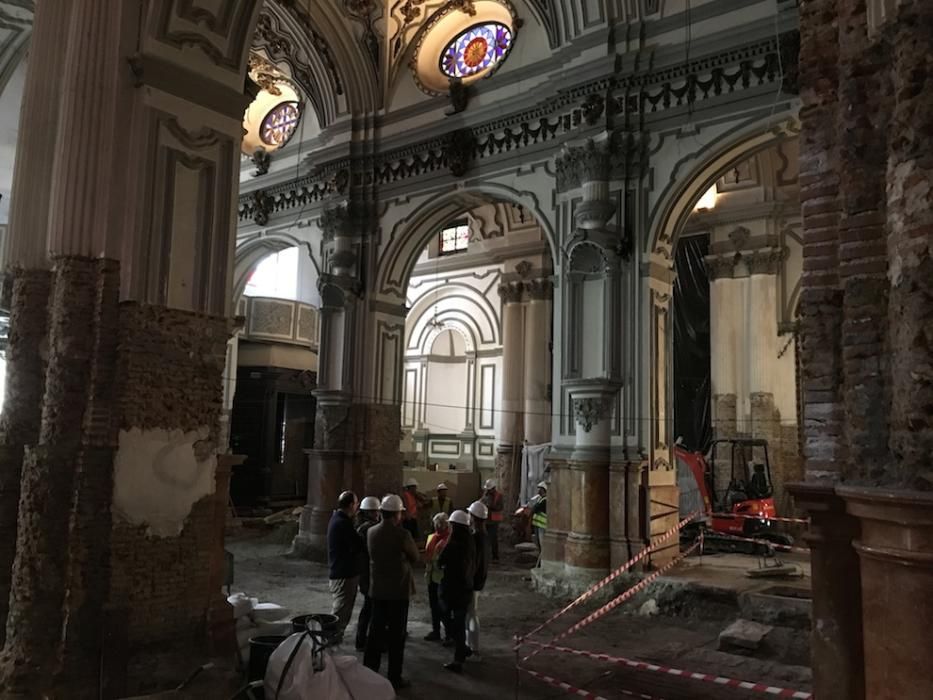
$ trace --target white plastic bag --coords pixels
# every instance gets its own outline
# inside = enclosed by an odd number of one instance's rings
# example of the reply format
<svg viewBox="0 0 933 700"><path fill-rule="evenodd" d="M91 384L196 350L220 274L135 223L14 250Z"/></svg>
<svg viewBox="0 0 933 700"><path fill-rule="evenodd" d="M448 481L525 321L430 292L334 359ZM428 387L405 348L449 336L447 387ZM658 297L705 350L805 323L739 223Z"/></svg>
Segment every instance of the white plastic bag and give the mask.
<svg viewBox="0 0 933 700"><path fill-rule="evenodd" d="M265 696L267 700L375 700L393 700L396 696L391 682L363 666L356 657L324 655L324 668L316 673L313 666L313 650L310 638L295 633L282 643L270 657L264 681ZM280 694L276 698L276 692L286 662L300 640L301 645L286 673Z"/></svg>

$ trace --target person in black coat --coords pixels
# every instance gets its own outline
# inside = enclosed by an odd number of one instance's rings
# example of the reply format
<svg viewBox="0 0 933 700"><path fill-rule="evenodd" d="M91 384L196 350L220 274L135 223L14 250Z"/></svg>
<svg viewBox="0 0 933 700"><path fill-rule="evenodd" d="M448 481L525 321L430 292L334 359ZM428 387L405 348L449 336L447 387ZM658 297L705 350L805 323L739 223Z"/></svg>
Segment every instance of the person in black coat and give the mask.
<svg viewBox="0 0 933 700"><path fill-rule="evenodd" d="M462 664L470 654L466 644L466 616L472 597L472 593L476 571L476 555L475 542L470 529L470 515L466 512L458 509L450 517L451 535L438 560L438 564L443 571L443 578L440 585L440 598L449 615L450 633L455 643L454 661L445 665L445 668L458 673L462 671Z"/></svg>
<svg viewBox="0 0 933 700"><path fill-rule="evenodd" d="M354 524L358 503L357 496L353 492L347 491L338 496L338 509L334 511L329 523L327 533L327 549L329 568L329 584L333 598L332 613L338 617L339 633L340 640L351 617L356 597L359 577L360 554L363 548Z"/></svg>
<svg viewBox="0 0 933 700"><path fill-rule="evenodd" d="M367 534L369 529L380 522L379 501L376 497L365 497L361 503L358 515L357 533L360 537L362 545L359 567L359 591L363 596L363 605L358 618L355 645L357 651L365 651L369 628L372 617L372 600L369 595L370 567Z"/></svg>
<svg viewBox="0 0 933 700"><path fill-rule="evenodd" d="M478 600L480 592L484 589L488 573L491 554L490 536L486 529L489 513L487 506L482 501L476 501L467 509L472 517L473 531L476 553L476 562L472 595L466 618L466 636L468 648L467 655L479 658L479 644L480 622L478 614Z"/></svg>

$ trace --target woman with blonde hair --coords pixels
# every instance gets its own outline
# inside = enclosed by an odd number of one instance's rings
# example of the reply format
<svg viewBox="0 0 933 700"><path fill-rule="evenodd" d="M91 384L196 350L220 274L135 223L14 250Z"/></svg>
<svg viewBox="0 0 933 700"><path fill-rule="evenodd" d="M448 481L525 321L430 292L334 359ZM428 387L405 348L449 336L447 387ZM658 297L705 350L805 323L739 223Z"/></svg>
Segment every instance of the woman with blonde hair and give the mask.
<svg viewBox="0 0 933 700"><path fill-rule="evenodd" d="M443 572L438 565L438 559L450 536L450 529L447 512L437 512L432 519L434 532L428 537L425 552L425 575L427 586L431 616L432 630L424 639L428 641L441 641L440 629L443 624L445 644L450 638L450 634L447 616L441 606L438 592L440 583L443 579Z"/></svg>

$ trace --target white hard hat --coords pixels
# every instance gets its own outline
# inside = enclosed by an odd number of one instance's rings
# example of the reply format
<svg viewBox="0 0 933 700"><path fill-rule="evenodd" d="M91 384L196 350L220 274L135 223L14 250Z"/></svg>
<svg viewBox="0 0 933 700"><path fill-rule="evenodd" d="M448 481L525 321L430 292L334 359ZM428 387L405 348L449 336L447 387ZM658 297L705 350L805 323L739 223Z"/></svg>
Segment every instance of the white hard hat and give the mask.
<svg viewBox="0 0 933 700"><path fill-rule="evenodd" d="M386 512L401 512L405 510L402 500L400 497L394 494L389 494L382 499L379 509Z"/></svg>
<svg viewBox="0 0 933 700"><path fill-rule="evenodd" d="M484 484L484 490L490 490L496 488L496 481L492 479L488 479Z"/></svg>
<svg viewBox="0 0 933 700"><path fill-rule="evenodd" d="M480 501L475 501L468 508L469 513L475 517L484 520L488 518L488 507Z"/></svg>
<svg viewBox="0 0 933 700"><path fill-rule="evenodd" d="M409 487L413 486L417 488L419 485L417 480L413 478L410 478L404 482L404 487Z"/></svg>
<svg viewBox="0 0 933 700"><path fill-rule="evenodd" d="M470 518L469 514L465 511L461 510L457 510L452 513L449 518L449 522L466 526L470 526Z"/></svg>
<svg viewBox="0 0 933 700"><path fill-rule="evenodd" d="M544 490L548 490L548 486L546 482L542 481L537 484L537 488L543 488Z"/></svg>
<svg viewBox="0 0 933 700"><path fill-rule="evenodd" d="M362 501L360 505L360 510L370 510L374 511L380 509L380 503L378 498L371 496L366 496Z"/></svg>
<svg viewBox="0 0 933 700"><path fill-rule="evenodd" d="M446 484L445 483L441 483L437 485L436 490L440 491L441 490L447 490L448 488Z"/></svg>

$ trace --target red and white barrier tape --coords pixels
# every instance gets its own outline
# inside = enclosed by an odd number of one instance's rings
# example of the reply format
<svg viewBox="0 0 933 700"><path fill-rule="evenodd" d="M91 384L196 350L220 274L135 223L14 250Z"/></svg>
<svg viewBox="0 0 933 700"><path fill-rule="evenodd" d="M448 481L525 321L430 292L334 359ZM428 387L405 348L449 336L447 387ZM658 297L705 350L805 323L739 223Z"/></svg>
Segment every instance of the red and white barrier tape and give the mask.
<svg viewBox="0 0 933 700"><path fill-rule="evenodd" d="M702 511L695 511L672 527L658 538L648 547L640 552L600 581L592 586L565 607L523 636L516 639L516 649L521 646L522 640L535 634L570 610L586 600L617 578L637 563L656 551L665 542L679 532L685 525L698 516L702 515Z"/></svg>
<svg viewBox="0 0 933 700"><path fill-rule="evenodd" d="M783 522L794 523L809 524L809 519L782 517L771 517L763 515L751 514L727 513L708 513L709 516L722 519L735 518L761 520L776 522Z"/></svg>
<svg viewBox="0 0 933 700"><path fill-rule="evenodd" d="M715 533L717 537L733 540L750 542L758 544L770 546L781 551L795 551L809 554L811 550L807 548L797 547L790 545L786 545L777 543L767 540L752 538L726 533Z"/></svg>
<svg viewBox="0 0 933 700"><path fill-rule="evenodd" d="M616 597L611 601L575 624L564 632L550 640L550 645L564 638L597 620L629 599L645 588L652 582L678 564L701 545L699 539L679 556Z"/></svg>
<svg viewBox="0 0 933 700"><path fill-rule="evenodd" d="M782 688L759 683L744 681L706 674L692 672L630 659L549 644L543 644L529 640L528 644L544 649L580 656L622 665L632 669L648 671L693 680L707 682L712 684L756 692L780 698L791 698L799 700L808 700L812 699L812 694L808 692Z"/></svg>
<svg viewBox="0 0 933 700"><path fill-rule="evenodd" d="M607 700L607 699L594 693L577 688L547 675L519 666L518 669L553 687L558 688L570 694L590 700ZM619 688L614 688L614 691L622 693L627 696L639 698L643 700L663 700L654 696L634 692Z"/></svg>

